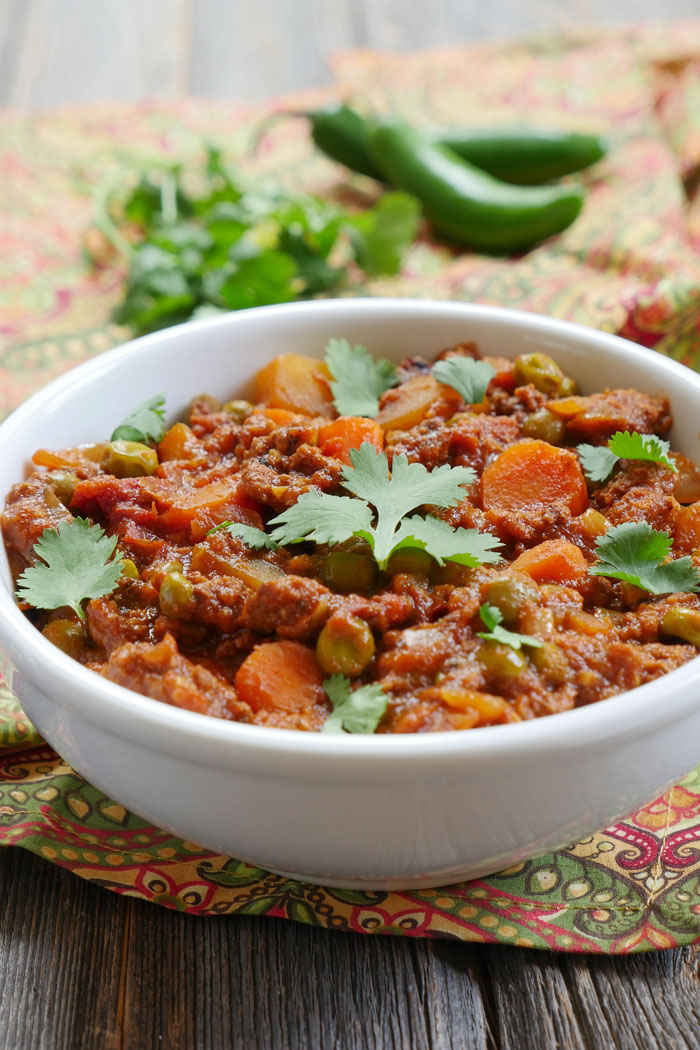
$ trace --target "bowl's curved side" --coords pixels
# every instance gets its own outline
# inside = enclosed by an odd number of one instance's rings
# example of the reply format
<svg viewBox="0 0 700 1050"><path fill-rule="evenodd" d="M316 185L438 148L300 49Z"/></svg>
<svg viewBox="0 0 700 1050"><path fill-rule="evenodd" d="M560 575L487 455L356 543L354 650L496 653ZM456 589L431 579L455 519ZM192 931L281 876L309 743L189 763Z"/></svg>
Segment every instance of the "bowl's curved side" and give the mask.
<svg viewBox="0 0 700 1050"><path fill-rule="evenodd" d="M428 734L412 738L335 738L226 723L175 709L122 689L74 664L36 632L14 604L4 549L0 554L0 648L6 653L13 686L41 732L86 778L141 815L188 838L268 867L342 885L438 885L502 866L576 839L643 803L682 776L700 757L695 741L700 720L700 660L624 696L528 724L481 729L476 733ZM254 310L145 337L83 365L30 400L0 427L0 492L6 492L23 473L34 448L99 440L140 398L163 389L174 416L202 386L216 393L239 393L261 365L281 351L321 354L328 336L344 336L395 359L473 339L486 354L510 357L539 348L551 353L586 388L633 385L649 392L667 391L675 407L674 446L700 462L697 407L700 402L700 377L657 355L611 336L548 319L494 308L432 302L344 300Z"/></svg>
<svg viewBox="0 0 700 1050"><path fill-rule="evenodd" d="M379 764L345 761L340 779L326 766L325 778L314 763L279 768L273 761L259 768L238 762L234 753L228 766L209 764L197 752L188 758L155 748L135 738L127 740L88 718L78 718L70 709L21 678L18 693L27 713L40 731L87 780L147 821L222 854L310 882L362 889L388 889L447 885L500 869L572 843L641 806L677 781L697 761L700 732L700 704L684 723L682 733L670 722L657 733L575 747L548 750L536 757L518 753L509 759L453 760L394 769L393 777Z"/></svg>

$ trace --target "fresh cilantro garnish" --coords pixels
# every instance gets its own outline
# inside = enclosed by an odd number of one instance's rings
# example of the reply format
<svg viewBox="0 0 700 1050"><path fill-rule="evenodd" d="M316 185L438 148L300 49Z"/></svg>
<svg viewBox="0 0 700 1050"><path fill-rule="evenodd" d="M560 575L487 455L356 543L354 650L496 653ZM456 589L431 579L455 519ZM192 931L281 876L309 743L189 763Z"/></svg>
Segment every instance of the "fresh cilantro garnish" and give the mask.
<svg viewBox="0 0 700 1050"><path fill-rule="evenodd" d="M412 515L401 522L396 534L399 538L391 552L408 547L424 549L441 565L447 560L469 567L476 567L482 564L494 564L501 560L496 548L503 546L496 537L489 533L481 533L476 529L454 528L444 521L433 516Z"/></svg>
<svg viewBox="0 0 700 1050"><path fill-rule="evenodd" d="M467 565L499 560L491 548L499 542L474 530L454 530L446 523L430 518L422 519L419 525L415 517L402 521L410 512L425 504L446 508L456 505L464 496L463 487L474 482L475 474L471 468L442 466L430 472L421 463L409 463L404 455L394 456L390 476L387 455L364 442L359 449L350 451L351 466L343 467L343 484L357 499L320 493L314 489L301 495L296 503L271 521L272 536L280 545L307 539L322 543L340 543L355 535L367 540L380 568L385 568L393 551L399 547L414 546L424 549L438 560L458 560Z"/></svg>
<svg viewBox="0 0 700 1050"><path fill-rule="evenodd" d="M440 382L451 387L458 392L466 404L477 404L483 401L490 382L496 374L495 370L486 362L463 356L454 355L446 359L438 362L432 368L432 375Z"/></svg>
<svg viewBox="0 0 700 1050"><path fill-rule="evenodd" d="M330 339L325 352L325 361L333 378L330 384L335 406L340 415L375 417L379 410L379 398L388 389L396 384L398 376L395 365L385 358L373 359L364 346L358 345L352 347L346 339Z"/></svg>
<svg viewBox="0 0 700 1050"><path fill-rule="evenodd" d="M596 550L600 560L588 570L590 574L618 579L656 594L680 592L694 592L700 589L700 574L689 556L666 562L671 549L671 538L666 532L654 530L647 522L627 522L610 528L607 533L596 541Z"/></svg>
<svg viewBox="0 0 700 1050"><path fill-rule="evenodd" d="M657 436L626 431L622 432L617 431L609 440L606 446L594 446L586 444L580 444L577 449L584 472L591 482L603 482L608 478L617 462L622 459L654 462L664 465L677 474L677 467L669 457L670 443Z"/></svg>
<svg viewBox="0 0 700 1050"><path fill-rule="evenodd" d="M531 636L512 632L500 626L503 619L500 609L486 602L481 605L479 612L484 625L488 628L488 632L478 632L478 636L484 639L502 643L518 650L524 645L538 648L543 646L543 642Z"/></svg>
<svg viewBox="0 0 700 1050"><path fill-rule="evenodd" d="M157 394L136 406L113 431L110 440L124 440L144 443L160 441L165 431L165 397L161 394Z"/></svg>
<svg viewBox="0 0 700 1050"><path fill-rule="evenodd" d="M61 521L57 530L47 527L34 545L34 553L43 561L26 569L18 579L17 597L36 608L55 609L67 606L74 610L80 619L85 618L82 603L88 599L101 597L111 592L120 580L122 555L116 548L117 538L106 536L101 527L82 518L75 518L70 521Z"/></svg>
<svg viewBox="0 0 700 1050"><path fill-rule="evenodd" d="M211 535L216 532L225 530L235 537L239 538L249 546L255 550L268 549L272 550L277 549L278 545L272 537L267 535L264 531L255 527L239 523L224 521L208 531L207 535Z"/></svg>
<svg viewBox="0 0 700 1050"><path fill-rule="evenodd" d="M328 733L338 733L342 732L370 734L374 733L385 712L387 704L387 695L379 684L372 684L361 686L351 691L349 678L339 674L335 674L324 681L323 687L334 708L320 731Z"/></svg>

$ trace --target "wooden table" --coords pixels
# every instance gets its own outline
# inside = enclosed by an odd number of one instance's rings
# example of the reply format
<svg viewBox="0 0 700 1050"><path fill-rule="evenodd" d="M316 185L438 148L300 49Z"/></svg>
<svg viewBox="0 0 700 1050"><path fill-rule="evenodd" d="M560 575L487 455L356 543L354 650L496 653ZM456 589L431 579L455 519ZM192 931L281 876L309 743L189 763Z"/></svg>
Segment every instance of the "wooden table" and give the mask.
<svg viewBox="0 0 700 1050"><path fill-rule="evenodd" d="M391 1048L586 1050L601 1048L696 1050L700 1042L700 973L696 948L619 958L562 956L527 950L341 934L272 919L236 918L196 919L108 893L18 849L0 852L0 1050L127 1050L219 1048ZM590 22L658 16L654 0L626 0L613 6L605 0L531 0L526 9L518 0L438 0L410 5L401 0L143 0L0 0L0 104L39 108L68 102L193 93L250 101L328 79L327 55L335 49L360 46L395 48L426 46ZM697 0L665 0L666 18L697 15Z"/></svg>

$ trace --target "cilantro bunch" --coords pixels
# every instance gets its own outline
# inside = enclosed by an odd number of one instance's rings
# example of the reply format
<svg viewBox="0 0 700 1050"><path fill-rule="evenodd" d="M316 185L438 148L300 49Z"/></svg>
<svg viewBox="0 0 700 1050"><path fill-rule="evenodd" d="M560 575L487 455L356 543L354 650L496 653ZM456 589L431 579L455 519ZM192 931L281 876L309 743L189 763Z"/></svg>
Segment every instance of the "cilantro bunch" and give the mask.
<svg viewBox="0 0 700 1050"><path fill-rule="evenodd" d="M367 276L398 273L404 252L416 236L420 209L414 198L402 192L387 193L371 208L355 214L322 200L261 182L252 183L225 168L219 152L210 148L204 170L184 172L176 165L145 176L120 204L108 190L97 188L95 224L129 262L124 297L115 314L115 320L143 334L198 316L334 293L352 286L350 265L358 266Z"/></svg>

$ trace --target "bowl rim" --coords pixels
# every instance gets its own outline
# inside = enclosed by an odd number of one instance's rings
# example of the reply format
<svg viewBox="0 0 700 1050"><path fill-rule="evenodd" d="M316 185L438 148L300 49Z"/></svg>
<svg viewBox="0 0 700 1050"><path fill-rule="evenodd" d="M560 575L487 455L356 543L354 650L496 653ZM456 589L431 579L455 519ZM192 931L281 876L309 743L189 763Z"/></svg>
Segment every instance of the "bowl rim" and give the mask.
<svg viewBox="0 0 700 1050"><path fill-rule="evenodd" d="M5 585L0 586L0 645L29 684L37 684L49 696L58 691L61 705L74 708L92 723L109 725L112 732L126 740L145 733L159 750L172 751L173 739L180 737L188 746L213 748L222 759L233 750L245 749L252 756L289 755L373 764L380 756L383 763L431 763L440 756L481 762L509 756L531 757L553 750L572 752L587 744L644 734L671 716L679 718L695 703L693 686L700 686L700 656L660 678L593 704L523 722L481 728L475 733L448 731L419 734L324 734L243 724L177 708L120 686L87 669L53 646L22 614ZM458 316L515 323L535 332L577 336L595 351L612 350L654 364L655 371L681 378L695 387L700 398L700 375L673 360L617 336L568 321L504 307L428 299L393 298L359 299L322 300L272 305L189 322L130 340L76 366L38 391L0 423L0 455L4 440L22 430L32 416L88 379L96 379L129 358L166 342L186 328L194 336L206 329L235 327L238 321L275 316L333 313L340 308L363 315L418 313Z"/></svg>

